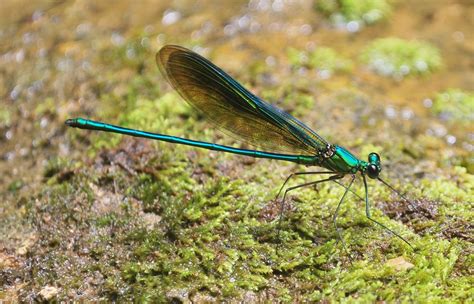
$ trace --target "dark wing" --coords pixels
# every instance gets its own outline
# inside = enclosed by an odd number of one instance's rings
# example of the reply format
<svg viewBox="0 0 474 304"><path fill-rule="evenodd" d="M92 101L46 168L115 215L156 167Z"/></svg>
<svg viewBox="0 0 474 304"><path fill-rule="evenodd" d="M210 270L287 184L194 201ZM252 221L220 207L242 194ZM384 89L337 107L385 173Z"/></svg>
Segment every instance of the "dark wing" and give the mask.
<svg viewBox="0 0 474 304"><path fill-rule="evenodd" d="M226 73L209 61L196 53L180 46L166 45L156 55L156 61L161 72L178 93L195 109L219 127L230 132L236 138L264 150L277 153L289 153L305 155L314 155L316 150L326 147L327 142L313 131L291 115L264 101L251 93Z"/></svg>

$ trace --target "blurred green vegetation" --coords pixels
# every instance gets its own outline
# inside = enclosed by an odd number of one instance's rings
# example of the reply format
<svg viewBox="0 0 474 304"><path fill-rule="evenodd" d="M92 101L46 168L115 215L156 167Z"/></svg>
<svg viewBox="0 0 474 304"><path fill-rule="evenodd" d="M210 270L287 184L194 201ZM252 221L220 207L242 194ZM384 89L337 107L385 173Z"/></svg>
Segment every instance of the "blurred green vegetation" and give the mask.
<svg viewBox="0 0 474 304"><path fill-rule="evenodd" d="M352 70L353 66L352 62L340 55L333 49L326 47L317 47L315 50L308 52L301 51L293 48L289 48L287 52L289 60L292 65L296 67L305 67L318 70L318 71L327 73L327 77L337 72L349 72Z"/></svg>
<svg viewBox="0 0 474 304"><path fill-rule="evenodd" d="M363 51L361 58L369 67L380 75L392 77L399 80L411 75L426 75L439 69L442 65L442 59L439 50L435 47L428 43L419 41L409 41L398 38L383 38L375 40L368 45Z"/></svg>
<svg viewBox="0 0 474 304"><path fill-rule="evenodd" d="M356 21L370 25L385 19L388 18L391 12L391 6L390 1L384 0L316 0L315 5L316 9L329 16L332 20L336 21L340 20L344 22Z"/></svg>
<svg viewBox="0 0 474 304"><path fill-rule="evenodd" d="M444 119L458 122L461 121L468 123L472 123L474 120L474 93L457 89L448 89L448 90L438 93L434 99L432 109L435 114L442 115Z"/></svg>
<svg viewBox="0 0 474 304"><path fill-rule="evenodd" d="M2 109L0 109L0 127L6 127L10 125L12 121L11 120L11 115L10 111L6 108Z"/></svg>

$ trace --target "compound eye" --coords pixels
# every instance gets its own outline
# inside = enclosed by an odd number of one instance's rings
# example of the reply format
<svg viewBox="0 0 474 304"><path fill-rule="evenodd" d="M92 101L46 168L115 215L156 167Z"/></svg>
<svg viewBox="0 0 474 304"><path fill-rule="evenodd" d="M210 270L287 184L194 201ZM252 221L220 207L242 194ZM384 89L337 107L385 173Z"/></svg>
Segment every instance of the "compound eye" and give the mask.
<svg viewBox="0 0 474 304"><path fill-rule="evenodd" d="M376 165L372 164L369 164L367 168L367 172L369 177L373 179L377 178L379 174L379 171Z"/></svg>
<svg viewBox="0 0 474 304"><path fill-rule="evenodd" d="M368 162L371 163L379 163L380 161L380 157L377 153L373 152L369 154L368 158Z"/></svg>

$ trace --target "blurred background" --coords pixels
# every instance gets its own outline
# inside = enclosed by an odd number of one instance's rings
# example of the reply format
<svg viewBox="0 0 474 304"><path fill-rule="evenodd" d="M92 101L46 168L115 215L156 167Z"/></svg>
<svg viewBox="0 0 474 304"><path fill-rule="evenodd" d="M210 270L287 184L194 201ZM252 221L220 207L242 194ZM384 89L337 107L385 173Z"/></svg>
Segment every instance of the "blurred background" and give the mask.
<svg viewBox="0 0 474 304"><path fill-rule="evenodd" d="M436 205L425 207L436 214L430 223L416 230L420 235L426 232L451 242L446 231L458 227L453 236L467 241L460 248L472 241L472 211L474 158L474 3L469 0L406 1L402 0L341 0L157 1L45 1L3 0L0 4L0 257L1 280L0 299L20 300L47 299L135 299L138 294L149 292L130 273L145 275L146 271L125 269L119 261L109 273L98 266L94 270L79 268L78 264L114 260L103 252L116 250L129 260L144 261L129 247L118 249L109 243L100 253L82 252L84 235L97 237L94 242L106 242L90 227L108 227L127 216L118 213L110 221L111 210L125 210L121 203L129 202L146 221L138 225L162 225L167 201L191 202L194 189L215 183L221 176L251 184L244 194L231 191L216 200L251 200L259 210L269 205L285 176L301 168L295 165L239 157L79 130L67 130L63 120L72 117L83 117L150 131L242 147L240 143L214 130L173 92L156 67L154 55L165 44L178 44L189 48L210 59L257 95L294 115L329 141L346 147L364 159L371 150L381 154L385 173L399 188ZM218 296L232 295L238 299L249 290L255 291L252 300L273 299L267 288L276 272L286 277L286 271L273 269L257 287L241 284L236 287L195 288L191 293ZM163 291L153 299L191 298L167 286L162 276L154 287ZM404 217L380 202L376 205L393 219L399 220ZM293 281L274 285L291 291ZM378 188L372 192L380 198L389 195ZM97 213L104 217L105 224L94 217ZM107 206L94 207L94 199ZM289 301L306 299L304 294ZM91 276L81 284L76 280ZM221 190L208 190L211 196ZM470 268L461 262L459 269ZM129 246L133 241L120 239Z"/></svg>

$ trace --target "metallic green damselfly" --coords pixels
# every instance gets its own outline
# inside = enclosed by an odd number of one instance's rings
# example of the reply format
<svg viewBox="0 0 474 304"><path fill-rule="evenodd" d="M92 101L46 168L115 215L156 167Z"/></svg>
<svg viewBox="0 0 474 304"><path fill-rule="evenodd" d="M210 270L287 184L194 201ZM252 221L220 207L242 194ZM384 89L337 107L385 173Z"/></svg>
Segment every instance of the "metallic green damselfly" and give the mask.
<svg viewBox="0 0 474 304"><path fill-rule="evenodd" d="M238 139L261 150L244 149L160 134L131 129L82 118L68 119L65 123L69 126L83 129L96 130L146 138L253 157L280 160L311 166L323 167L326 171L305 172L295 173L287 178L277 194L277 200L288 182L293 176L319 174L329 177L291 187L285 189L281 202L280 223L284 210L284 203L288 193L299 188L317 185L324 182L333 181L346 189L338 203L333 218L333 223L340 240L342 240L337 224L337 215L348 192L356 193L350 190L358 173L362 178L366 197L360 199L365 201L367 218L386 229L411 246L406 239L371 217L368 195L367 177L378 180L408 201L405 197L378 176L382 170L380 156L376 153L369 153L367 162L359 159L343 147L329 143L319 135L304 124L286 112L266 102L253 94L217 66L195 52L179 46L166 45L156 55L156 62L162 74L177 92L197 111L221 129L228 132ZM339 180L346 176L350 175L350 183L345 187Z"/></svg>

